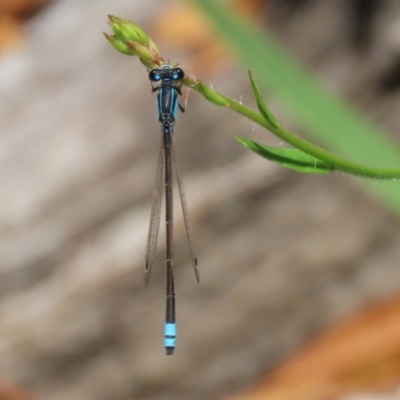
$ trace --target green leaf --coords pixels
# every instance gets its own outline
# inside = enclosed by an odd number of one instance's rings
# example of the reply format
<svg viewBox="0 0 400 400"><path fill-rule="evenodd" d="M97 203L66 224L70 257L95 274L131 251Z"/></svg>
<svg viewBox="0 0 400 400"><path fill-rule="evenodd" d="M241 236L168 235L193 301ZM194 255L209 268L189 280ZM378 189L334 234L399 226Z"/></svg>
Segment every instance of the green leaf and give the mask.
<svg viewBox="0 0 400 400"><path fill-rule="evenodd" d="M235 137L239 142L251 150L263 157L284 167L304 173L319 174L327 174L334 170L329 165L318 159L296 148L277 148L260 144L247 138Z"/></svg>
<svg viewBox="0 0 400 400"><path fill-rule="evenodd" d="M252 74L251 71L248 71L253 91L253 92L255 96L258 108L260 112L263 116L267 123L271 125L272 128L277 128L279 127L279 123L272 113L271 112L266 105L264 101L261 93L256 83L255 82Z"/></svg>

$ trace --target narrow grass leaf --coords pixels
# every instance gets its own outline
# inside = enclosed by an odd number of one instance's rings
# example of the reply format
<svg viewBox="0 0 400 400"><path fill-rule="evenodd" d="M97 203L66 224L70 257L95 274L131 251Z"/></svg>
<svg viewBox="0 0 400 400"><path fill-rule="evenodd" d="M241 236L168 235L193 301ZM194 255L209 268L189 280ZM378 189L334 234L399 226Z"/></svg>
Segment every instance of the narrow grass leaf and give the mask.
<svg viewBox="0 0 400 400"><path fill-rule="evenodd" d="M268 108L257 85L251 72L252 71L248 71L250 80L254 95L255 95L257 105L260 112L268 124L269 124L273 127L277 128L279 127L279 123L272 113Z"/></svg>
<svg viewBox="0 0 400 400"><path fill-rule="evenodd" d="M294 148L277 148L260 144L247 138L236 137L237 140L246 147L261 156L280 165L298 172L313 174L328 174L334 170L329 165L298 149Z"/></svg>

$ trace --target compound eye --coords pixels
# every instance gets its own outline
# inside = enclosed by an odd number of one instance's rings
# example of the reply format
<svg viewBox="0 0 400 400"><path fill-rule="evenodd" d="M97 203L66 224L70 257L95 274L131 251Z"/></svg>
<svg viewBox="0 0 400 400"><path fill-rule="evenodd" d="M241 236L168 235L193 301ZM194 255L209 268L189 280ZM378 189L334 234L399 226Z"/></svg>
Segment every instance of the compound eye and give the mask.
<svg viewBox="0 0 400 400"><path fill-rule="evenodd" d="M161 77L160 70L156 69L154 69L149 72L149 77L150 81L156 82L161 80Z"/></svg>
<svg viewBox="0 0 400 400"><path fill-rule="evenodd" d="M175 80L182 80L184 77L184 71L180 68L175 68L173 71L172 78Z"/></svg>

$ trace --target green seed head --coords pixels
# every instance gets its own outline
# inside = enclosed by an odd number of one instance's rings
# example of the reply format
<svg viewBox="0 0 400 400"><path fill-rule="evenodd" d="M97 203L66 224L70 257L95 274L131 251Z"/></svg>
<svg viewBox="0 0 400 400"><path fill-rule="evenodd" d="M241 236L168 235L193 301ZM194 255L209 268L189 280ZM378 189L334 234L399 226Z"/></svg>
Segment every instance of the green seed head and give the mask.
<svg viewBox="0 0 400 400"><path fill-rule="evenodd" d="M104 33L107 40L111 43L114 48L124 54L138 56L143 64L150 69L161 65L164 61L153 41L148 36L141 27L134 23L109 14L109 24L113 31L114 35L111 35Z"/></svg>

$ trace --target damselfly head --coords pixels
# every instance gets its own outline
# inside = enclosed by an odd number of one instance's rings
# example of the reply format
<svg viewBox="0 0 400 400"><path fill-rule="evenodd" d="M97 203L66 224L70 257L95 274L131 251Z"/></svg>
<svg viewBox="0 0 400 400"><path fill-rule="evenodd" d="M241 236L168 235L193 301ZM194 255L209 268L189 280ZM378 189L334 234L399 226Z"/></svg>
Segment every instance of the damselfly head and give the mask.
<svg viewBox="0 0 400 400"><path fill-rule="evenodd" d="M165 79L166 80L170 80L179 81L183 79L185 74L184 75L184 71L180 68L172 68L169 64L165 64L159 69L154 69L149 72L149 77L150 81L154 82L158 82Z"/></svg>

